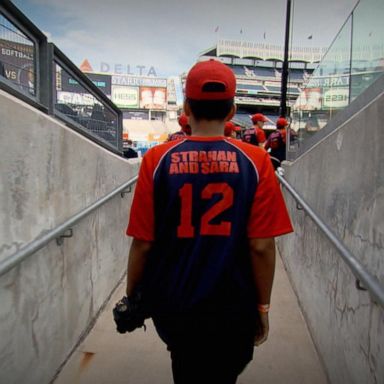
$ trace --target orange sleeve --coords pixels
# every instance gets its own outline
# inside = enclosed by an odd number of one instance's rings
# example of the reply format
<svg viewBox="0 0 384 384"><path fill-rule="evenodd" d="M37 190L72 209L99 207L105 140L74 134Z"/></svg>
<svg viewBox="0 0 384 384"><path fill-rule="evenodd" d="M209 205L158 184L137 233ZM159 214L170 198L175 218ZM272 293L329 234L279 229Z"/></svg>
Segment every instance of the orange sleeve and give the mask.
<svg viewBox="0 0 384 384"><path fill-rule="evenodd" d="M154 176L155 170L164 155L172 148L183 142L183 140L177 140L158 145L149 149L143 158L140 169L137 183L131 207L129 221L126 234L140 240L149 241L153 241L155 237L154 199Z"/></svg>
<svg viewBox="0 0 384 384"><path fill-rule="evenodd" d="M154 165L152 159L152 152L150 149L143 158L140 169L138 181L136 186L130 213L129 223L126 232L127 235L145 241L154 241L154 202L153 195L154 191L153 180Z"/></svg>
<svg viewBox="0 0 384 384"><path fill-rule="evenodd" d="M289 217L283 196L271 162L268 154L264 153L264 158L259 168L259 181L254 198L248 223L247 232L249 238L268 238L278 236L292 232L293 228Z"/></svg>

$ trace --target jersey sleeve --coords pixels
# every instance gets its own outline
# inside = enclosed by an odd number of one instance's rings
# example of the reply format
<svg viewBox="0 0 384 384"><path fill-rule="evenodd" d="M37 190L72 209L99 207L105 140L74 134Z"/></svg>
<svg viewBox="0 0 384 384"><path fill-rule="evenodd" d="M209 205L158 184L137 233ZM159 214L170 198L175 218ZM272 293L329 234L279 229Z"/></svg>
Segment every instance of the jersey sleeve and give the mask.
<svg viewBox="0 0 384 384"><path fill-rule="evenodd" d="M251 211L248 222L247 233L249 238L268 238L278 236L292 232L293 229L279 184L272 165L269 155L265 153L263 162L259 171L259 181L253 201Z"/></svg>
<svg viewBox="0 0 384 384"><path fill-rule="evenodd" d="M126 234L140 240L149 241L154 241L154 199L153 192L154 194L153 177L153 162L150 150L143 158L139 173L139 177L137 183L131 207L130 216Z"/></svg>

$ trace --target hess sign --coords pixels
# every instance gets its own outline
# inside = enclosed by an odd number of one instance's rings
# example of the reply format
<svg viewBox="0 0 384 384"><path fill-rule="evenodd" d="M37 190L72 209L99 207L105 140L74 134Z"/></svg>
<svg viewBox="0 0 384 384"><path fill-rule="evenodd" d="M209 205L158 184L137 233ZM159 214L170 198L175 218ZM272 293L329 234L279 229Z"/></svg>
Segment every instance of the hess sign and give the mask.
<svg viewBox="0 0 384 384"><path fill-rule="evenodd" d="M339 88L337 89L333 89L326 91L323 95L323 107L326 108L342 108L347 106L349 102L349 89L347 88Z"/></svg>

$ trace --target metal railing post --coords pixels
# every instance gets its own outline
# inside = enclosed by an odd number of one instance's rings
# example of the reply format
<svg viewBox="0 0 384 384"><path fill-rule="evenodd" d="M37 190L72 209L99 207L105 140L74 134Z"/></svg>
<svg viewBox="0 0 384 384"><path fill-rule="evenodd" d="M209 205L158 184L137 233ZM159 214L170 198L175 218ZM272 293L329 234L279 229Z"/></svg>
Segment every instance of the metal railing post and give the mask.
<svg viewBox="0 0 384 384"><path fill-rule="evenodd" d="M53 101L53 67L52 69L53 61L53 45L46 40L40 44L39 49L39 62L38 81L40 93L40 101L43 105L47 107L48 114L53 115L53 110L54 106Z"/></svg>

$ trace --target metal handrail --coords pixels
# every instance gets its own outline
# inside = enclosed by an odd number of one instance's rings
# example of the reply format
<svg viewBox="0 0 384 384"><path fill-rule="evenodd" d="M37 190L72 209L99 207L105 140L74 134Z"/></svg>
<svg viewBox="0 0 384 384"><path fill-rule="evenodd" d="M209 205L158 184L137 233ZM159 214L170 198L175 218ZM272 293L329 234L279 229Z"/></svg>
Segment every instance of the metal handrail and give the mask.
<svg viewBox="0 0 384 384"><path fill-rule="evenodd" d="M347 249L343 243L332 231L319 217L298 193L279 172L275 172L280 182L293 197L313 221L322 231L335 247L358 280L357 285L361 282L365 288L369 291L372 296L373 300L384 308L384 287L376 277L366 270L357 258Z"/></svg>
<svg viewBox="0 0 384 384"><path fill-rule="evenodd" d="M103 197L73 216L62 224L51 230L42 236L23 247L15 253L10 255L0 262L0 276L6 273L28 257L32 255L51 241L59 238L70 228L85 217L100 207L118 194L123 192L134 184L137 181L138 177L137 175L108 194Z"/></svg>
<svg viewBox="0 0 384 384"><path fill-rule="evenodd" d="M116 120L114 126L114 130L116 134L116 145L107 142L71 118L61 113L53 106L52 114L56 117L62 120L78 132L108 149L122 156L122 134L123 128L122 124L123 120L123 115L121 110L84 74L56 45L51 44L53 53L53 64L60 67L70 76L79 83L82 88L96 99L107 110L113 115ZM52 91L52 99L56 101L56 82ZM54 69L53 78L54 80L56 77L56 73Z"/></svg>
<svg viewBox="0 0 384 384"><path fill-rule="evenodd" d="M61 120L68 126L94 142L119 155L122 155L122 134L123 128L122 124L123 118L121 110L57 47L53 44L48 42L47 38L43 32L36 26L13 4L11 0L0 0L0 15L6 18L18 30L22 32L33 45L34 53L35 94L31 95L6 77L0 75L0 89L18 98L49 115L54 116ZM114 145L114 140L110 143L85 128L75 120L68 117L61 113L55 108L55 104L57 96L56 81L56 65L60 66L67 73L80 84L82 88L94 97L109 113L113 115L116 122L113 124L115 133L116 145Z"/></svg>

